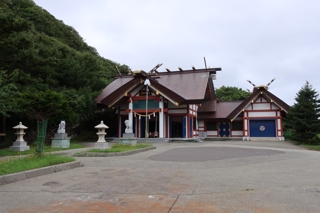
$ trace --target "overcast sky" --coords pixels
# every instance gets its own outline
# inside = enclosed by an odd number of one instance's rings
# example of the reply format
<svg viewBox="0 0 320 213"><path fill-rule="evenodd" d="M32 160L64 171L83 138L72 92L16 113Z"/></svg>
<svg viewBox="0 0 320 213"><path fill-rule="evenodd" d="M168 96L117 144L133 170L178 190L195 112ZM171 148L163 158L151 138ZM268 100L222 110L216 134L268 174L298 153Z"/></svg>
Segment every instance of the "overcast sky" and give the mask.
<svg viewBox="0 0 320 213"><path fill-rule="evenodd" d="M191 69L192 65L198 68L204 68L204 56L208 67L221 67L222 71L218 72L214 87L233 86L252 90L252 86L246 80L250 80L257 85L266 84L274 78L276 78L268 90L291 106L295 102L296 94L308 80L319 93L320 63L320 1L314 0L203 0L71 0L33 0L36 4L42 7L58 19L75 28L83 38L87 44L96 48L100 55L121 64L129 65L132 70L143 70L148 71L160 62L164 64L157 70L164 71L166 67L172 70L177 70L179 65L182 69Z"/></svg>

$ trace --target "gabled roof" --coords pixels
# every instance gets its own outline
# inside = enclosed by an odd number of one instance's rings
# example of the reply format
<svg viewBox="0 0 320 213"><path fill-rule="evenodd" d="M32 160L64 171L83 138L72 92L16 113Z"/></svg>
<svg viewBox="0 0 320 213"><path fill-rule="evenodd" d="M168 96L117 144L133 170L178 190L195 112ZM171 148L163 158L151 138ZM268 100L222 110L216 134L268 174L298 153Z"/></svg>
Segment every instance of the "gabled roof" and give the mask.
<svg viewBox="0 0 320 213"><path fill-rule="evenodd" d="M250 96L245 100L236 108L227 116L228 119L232 121L233 120L253 101L259 96L262 95L266 97L272 102L274 103L282 109L283 111L288 112L288 111L290 108L290 106L288 105L280 99L268 91L265 87L261 86L261 87L256 88Z"/></svg>
<svg viewBox="0 0 320 213"><path fill-rule="evenodd" d="M197 111L198 113L205 112L203 113L212 112L216 112L217 110L217 100L207 100L209 101L204 101L198 109Z"/></svg>
<svg viewBox="0 0 320 213"><path fill-rule="evenodd" d="M110 107L116 105L116 103L119 103L119 100L122 99L127 96L127 92L131 90L140 84L140 80L139 79L131 78L127 78L121 79L123 78L118 78L106 87L102 92L96 99L97 104L98 103L102 103Z"/></svg>
<svg viewBox="0 0 320 213"><path fill-rule="evenodd" d="M218 101L214 100L204 101L198 109L198 119L227 119L232 121L253 101L259 96L262 95L272 102L279 106L283 111L288 112L290 106L274 95L265 88L261 86L254 89L253 93L245 100L241 101Z"/></svg>
<svg viewBox="0 0 320 213"><path fill-rule="evenodd" d="M102 92L96 99L96 103L102 103L110 107L115 106L124 100L132 90L138 86L145 83L143 82L147 77L151 82L150 88L156 91L177 105L192 103L196 104L198 103L202 103L205 98L206 91L211 93L210 98L214 97L214 88L211 75L222 69L220 68L210 68L208 69L199 69L174 71L150 73L147 73L143 71L137 71L125 76L117 76L115 80L105 88ZM206 89L209 88L209 91Z"/></svg>
<svg viewBox="0 0 320 213"><path fill-rule="evenodd" d="M231 113L244 101L222 101L214 102L210 101L206 104L208 105L200 105L202 106L198 108L198 119L226 119L230 113ZM214 113L213 111L212 113L212 109L215 109Z"/></svg>
<svg viewBox="0 0 320 213"><path fill-rule="evenodd" d="M124 77L122 78L118 78L116 79L108 85L109 86L105 88L96 99L95 99L97 103L100 103L104 98L109 96L122 86L133 80L133 78Z"/></svg>
<svg viewBox="0 0 320 213"><path fill-rule="evenodd" d="M208 78L210 77L210 73L208 72L200 72L196 73L194 72L182 73L178 72L177 74L173 75L171 74L161 75L161 78L157 79L159 83L168 89L177 94L178 94L186 100L203 100L206 89L208 82Z"/></svg>

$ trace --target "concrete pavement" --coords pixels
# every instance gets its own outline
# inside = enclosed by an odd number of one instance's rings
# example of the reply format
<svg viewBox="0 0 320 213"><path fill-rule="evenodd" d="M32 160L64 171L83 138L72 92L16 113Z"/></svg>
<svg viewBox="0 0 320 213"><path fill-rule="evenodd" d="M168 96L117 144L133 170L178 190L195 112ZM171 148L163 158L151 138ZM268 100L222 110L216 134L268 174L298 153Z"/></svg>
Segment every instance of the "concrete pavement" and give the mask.
<svg viewBox="0 0 320 213"><path fill-rule="evenodd" d="M320 206L320 152L306 150L286 142L223 141L219 142L189 143L155 143L156 149L128 156L118 156L110 158L93 157L77 158L85 166L74 169L0 186L0 212L246 212L293 212L319 212Z"/></svg>

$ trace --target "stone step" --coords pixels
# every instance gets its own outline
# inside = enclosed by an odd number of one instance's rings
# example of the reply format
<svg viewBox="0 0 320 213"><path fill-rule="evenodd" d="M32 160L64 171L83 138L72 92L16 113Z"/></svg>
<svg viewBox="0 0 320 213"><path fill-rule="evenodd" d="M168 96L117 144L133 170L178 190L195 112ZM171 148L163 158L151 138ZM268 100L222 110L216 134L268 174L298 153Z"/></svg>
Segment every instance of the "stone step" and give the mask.
<svg viewBox="0 0 320 213"><path fill-rule="evenodd" d="M206 141L237 141L242 140L242 137L207 137L202 140Z"/></svg>
<svg viewBox="0 0 320 213"><path fill-rule="evenodd" d="M249 140L252 141L279 141L279 138L275 137L250 137Z"/></svg>

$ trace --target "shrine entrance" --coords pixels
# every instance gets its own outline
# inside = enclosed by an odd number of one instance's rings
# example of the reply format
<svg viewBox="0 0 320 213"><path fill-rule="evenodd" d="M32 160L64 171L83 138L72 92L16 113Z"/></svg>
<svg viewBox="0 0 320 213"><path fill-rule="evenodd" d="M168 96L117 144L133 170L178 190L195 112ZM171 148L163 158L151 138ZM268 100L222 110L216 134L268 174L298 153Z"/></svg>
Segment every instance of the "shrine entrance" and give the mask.
<svg viewBox="0 0 320 213"><path fill-rule="evenodd" d="M171 134L173 138L181 138L183 137L182 124L183 123L182 120L183 120L182 117L178 116L180 117L172 117L172 127L171 132L172 130Z"/></svg>

